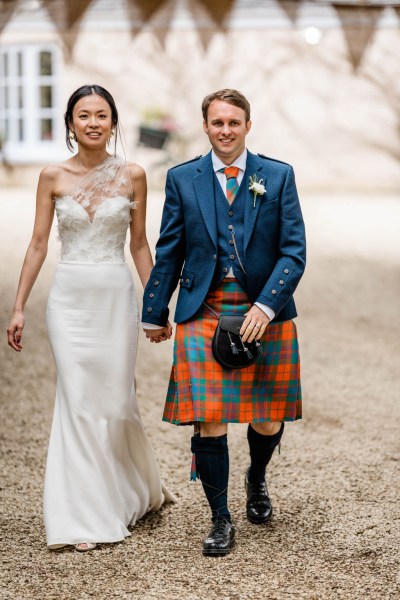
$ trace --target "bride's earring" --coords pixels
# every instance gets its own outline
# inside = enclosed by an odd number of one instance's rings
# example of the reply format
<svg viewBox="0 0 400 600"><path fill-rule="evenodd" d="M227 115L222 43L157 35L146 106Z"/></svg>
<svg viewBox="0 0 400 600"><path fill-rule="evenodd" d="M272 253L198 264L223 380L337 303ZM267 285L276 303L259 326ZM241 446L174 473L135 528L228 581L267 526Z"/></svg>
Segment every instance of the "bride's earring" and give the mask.
<svg viewBox="0 0 400 600"><path fill-rule="evenodd" d="M115 130L113 129L111 129L110 135L108 139L108 145L111 141L111 138L114 136L115 132Z"/></svg>
<svg viewBox="0 0 400 600"><path fill-rule="evenodd" d="M70 130L69 133L69 138L71 141L75 141L76 143L77 139L75 132Z"/></svg>

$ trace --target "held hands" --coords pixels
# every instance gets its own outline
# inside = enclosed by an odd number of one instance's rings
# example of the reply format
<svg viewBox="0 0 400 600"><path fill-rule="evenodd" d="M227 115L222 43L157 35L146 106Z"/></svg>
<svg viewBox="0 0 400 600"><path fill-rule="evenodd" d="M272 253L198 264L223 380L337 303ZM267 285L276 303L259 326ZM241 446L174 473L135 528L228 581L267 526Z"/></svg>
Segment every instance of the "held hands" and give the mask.
<svg viewBox="0 0 400 600"><path fill-rule="evenodd" d="M16 351L21 353L22 347L21 341L22 337L22 332L24 327L25 321L24 317L21 311L15 311L12 316L10 322L9 326L7 330L8 341L8 345Z"/></svg>
<svg viewBox="0 0 400 600"><path fill-rule="evenodd" d="M172 327L169 321L165 327L157 329L144 329L145 334L147 339L148 338L150 342L155 343L159 343L166 340L171 338L172 334Z"/></svg>
<svg viewBox="0 0 400 600"><path fill-rule="evenodd" d="M241 328L240 333L243 342L251 342L255 339L260 340L266 329L270 321L269 317L258 306L254 305L250 309L246 314L246 318Z"/></svg>

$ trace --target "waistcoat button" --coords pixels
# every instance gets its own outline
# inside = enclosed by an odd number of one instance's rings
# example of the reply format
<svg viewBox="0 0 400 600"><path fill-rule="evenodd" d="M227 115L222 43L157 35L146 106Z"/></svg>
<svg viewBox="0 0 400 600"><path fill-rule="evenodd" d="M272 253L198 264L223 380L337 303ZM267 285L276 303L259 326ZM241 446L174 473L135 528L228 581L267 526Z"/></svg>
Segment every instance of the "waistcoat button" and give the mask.
<svg viewBox="0 0 400 600"><path fill-rule="evenodd" d="M230 210L228 213L229 216L232 217L234 213L232 213L234 212Z"/></svg>
<svg viewBox="0 0 400 600"><path fill-rule="evenodd" d="M228 228L229 230L233 230L233 225L229 225Z"/></svg>
<svg viewBox="0 0 400 600"><path fill-rule="evenodd" d="M228 273L228 269L226 268L224 268L223 271L224 273Z"/></svg>
<svg viewBox="0 0 400 600"><path fill-rule="evenodd" d="M235 259L235 257L232 253L232 255L230 255L230 259L233 260Z"/></svg>
<svg viewBox="0 0 400 600"><path fill-rule="evenodd" d="M154 298L154 293L150 293L149 296L150 298Z"/></svg>
<svg viewBox="0 0 400 600"><path fill-rule="evenodd" d="M153 309L150 307L148 307L147 310L148 313L151 313Z"/></svg>
<svg viewBox="0 0 400 600"><path fill-rule="evenodd" d="M155 286L158 286L159 285L159 281L157 279L154 283Z"/></svg>
<svg viewBox="0 0 400 600"><path fill-rule="evenodd" d="M284 271L285 274L288 274L289 272L288 268L287 270L286 268Z"/></svg>
<svg viewBox="0 0 400 600"><path fill-rule="evenodd" d="M229 244L232 245L234 244L233 240L229 240Z"/></svg>

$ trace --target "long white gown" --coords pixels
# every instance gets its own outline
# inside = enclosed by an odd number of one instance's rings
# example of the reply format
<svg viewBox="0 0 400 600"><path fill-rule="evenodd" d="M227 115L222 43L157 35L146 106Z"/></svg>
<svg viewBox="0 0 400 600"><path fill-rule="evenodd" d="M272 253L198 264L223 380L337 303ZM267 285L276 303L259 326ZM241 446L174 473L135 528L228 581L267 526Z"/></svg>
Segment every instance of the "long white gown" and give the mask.
<svg viewBox="0 0 400 600"><path fill-rule="evenodd" d="M166 501L174 501L174 497L162 484L156 460L142 424L135 393L135 365L138 335L139 314L131 273L125 261L124 246L133 207L125 163L119 157L109 157L78 182L77 186L55 201L61 247L61 260L57 268L49 296L47 311L48 332L57 370L57 392L47 460L44 491L44 515L47 543L52 549L68 544L117 542L130 535L128 528L150 510L157 510Z"/></svg>

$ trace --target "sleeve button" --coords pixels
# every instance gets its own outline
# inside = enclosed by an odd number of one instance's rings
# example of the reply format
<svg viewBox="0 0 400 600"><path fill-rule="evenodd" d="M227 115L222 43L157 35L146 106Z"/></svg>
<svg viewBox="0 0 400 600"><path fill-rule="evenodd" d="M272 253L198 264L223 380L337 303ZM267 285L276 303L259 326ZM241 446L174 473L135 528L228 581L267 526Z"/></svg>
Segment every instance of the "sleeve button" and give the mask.
<svg viewBox="0 0 400 600"><path fill-rule="evenodd" d="M271 293L274 295L277 293L275 289L272 289Z"/></svg>
<svg viewBox="0 0 400 600"><path fill-rule="evenodd" d="M280 285L284 285L284 280L281 279L279 282Z"/></svg>
<svg viewBox="0 0 400 600"><path fill-rule="evenodd" d="M148 307L147 310L148 313L151 313L153 309L150 307Z"/></svg>

